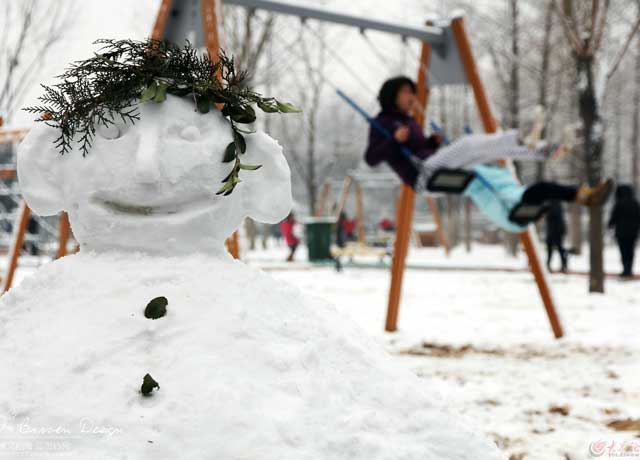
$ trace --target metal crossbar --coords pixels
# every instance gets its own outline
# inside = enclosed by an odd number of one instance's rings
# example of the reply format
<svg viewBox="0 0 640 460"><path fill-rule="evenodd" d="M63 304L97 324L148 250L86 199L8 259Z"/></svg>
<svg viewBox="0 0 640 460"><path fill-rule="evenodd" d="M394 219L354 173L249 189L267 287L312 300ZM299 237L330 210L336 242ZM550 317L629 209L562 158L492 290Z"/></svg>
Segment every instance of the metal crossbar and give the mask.
<svg viewBox="0 0 640 460"><path fill-rule="evenodd" d="M262 10L285 15L295 16L303 20L311 19L354 27L363 30L373 30L398 35L409 38L413 38L430 43L433 46L444 46L446 42L442 29L438 27L412 27L394 23L374 20L318 8L292 5L284 2L272 0L225 0L225 4L240 6L252 10Z"/></svg>

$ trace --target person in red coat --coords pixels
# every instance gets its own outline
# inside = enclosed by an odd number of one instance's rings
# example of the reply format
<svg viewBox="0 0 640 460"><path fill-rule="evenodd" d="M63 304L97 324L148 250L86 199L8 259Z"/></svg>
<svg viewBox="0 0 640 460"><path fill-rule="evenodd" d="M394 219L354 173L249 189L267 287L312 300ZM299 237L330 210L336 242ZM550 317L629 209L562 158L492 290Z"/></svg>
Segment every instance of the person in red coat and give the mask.
<svg viewBox="0 0 640 460"><path fill-rule="evenodd" d="M280 229L287 245L290 249L290 253L286 260L289 262L293 261L294 256L300 241L298 237L295 235L294 230L296 223L295 217L292 211L287 218L280 223Z"/></svg>
<svg viewBox="0 0 640 460"><path fill-rule="evenodd" d="M355 233L356 223L356 219L352 219L346 218L343 223L344 230L346 237L347 241L354 241L356 240Z"/></svg>

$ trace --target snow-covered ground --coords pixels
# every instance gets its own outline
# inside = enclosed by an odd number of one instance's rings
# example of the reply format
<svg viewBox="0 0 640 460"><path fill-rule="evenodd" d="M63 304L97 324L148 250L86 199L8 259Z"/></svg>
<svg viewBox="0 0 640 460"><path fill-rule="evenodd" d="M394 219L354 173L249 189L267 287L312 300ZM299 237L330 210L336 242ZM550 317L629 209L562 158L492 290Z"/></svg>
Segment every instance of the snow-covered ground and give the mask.
<svg viewBox="0 0 640 460"><path fill-rule="evenodd" d="M607 281L606 295L588 295L585 276L554 275L551 279L566 338L557 341L553 338L534 283L529 273L490 271L496 268L525 269L525 257L509 258L501 247L476 246L472 255L459 248L447 259L439 249L412 249L406 274L399 320L399 332L390 335L383 332L389 276L388 269L347 267L339 274L330 266L314 266L304 262L306 255L303 247L298 256L301 262L290 264L283 263L287 249L280 247L244 254L248 263L268 270L277 278L296 285L310 294L325 298L355 319L366 331L383 343L394 356L421 377L425 387L447 395L449 406L479 423L512 460L578 460L591 458L589 448L609 459L626 439L633 450L626 455L640 457L640 422L630 423L631 431L617 431L607 426L610 422L640 419L640 341L638 330L640 323L640 282ZM606 267L612 274L621 271L615 247L608 247L606 254ZM585 254L572 259L571 266L577 270L587 269L587 258ZM376 267L377 260L364 260L368 266ZM615 450L599 451L602 445Z"/></svg>
<svg viewBox="0 0 640 460"><path fill-rule="evenodd" d="M350 316L373 337L384 345L396 359L423 379L425 389L445 396L450 409L468 417L480 425L511 460L578 460L592 458L588 449L606 446L602 458L613 458L607 449L619 450L625 440L633 450L626 455L640 458L640 389L638 385L640 348L640 282L607 281L606 295L588 295L585 276L552 275L551 281L566 335L562 340L553 340L546 317L522 254L517 258L508 257L502 247L477 245L470 255L459 247L447 258L440 249L411 249L404 285L398 333L383 333L389 270L374 257L356 258L355 263L366 268L347 266L338 274L332 265L319 266L306 263L306 250L302 246L294 263L285 264L286 248L272 244L269 250L243 251L244 260L250 265L262 268L278 279L297 286L306 293L326 299ZM17 275L18 281L30 274L44 259L23 257ZM607 272L620 272L619 258L615 247L608 247L605 256ZM588 257L586 253L571 259L572 270L586 270ZM632 419L629 431L618 431L606 425Z"/></svg>

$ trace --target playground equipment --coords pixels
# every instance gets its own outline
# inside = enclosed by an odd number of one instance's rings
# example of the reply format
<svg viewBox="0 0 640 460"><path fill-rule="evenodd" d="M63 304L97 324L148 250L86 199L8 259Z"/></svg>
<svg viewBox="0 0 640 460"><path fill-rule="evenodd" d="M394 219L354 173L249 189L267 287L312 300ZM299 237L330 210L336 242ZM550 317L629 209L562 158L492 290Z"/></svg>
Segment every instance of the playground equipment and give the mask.
<svg viewBox="0 0 640 460"><path fill-rule="evenodd" d="M493 133L499 128L494 117L474 59L470 41L466 32L463 17L459 16L446 21L432 22L417 28L338 13L316 8L297 6L275 0L226 0L226 4L245 8L251 11L261 10L277 14L297 17L305 23L311 20L343 25L363 31L374 30L402 37L417 39L422 43L417 80L417 94L421 108L413 114L419 125L424 126L425 114L431 86L466 84L471 86L480 117L486 132ZM218 55L219 41L218 21L222 11L216 10L216 0L203 0L197 2L182 0L163 0L158 15L153 31L153 38L182 39L186 36L193 38L192 43L204 42L214 60ZM398 229L395 244L385 330L396 331L403 278L415 203L415 193L410 187L403 184L397 214ZM562 337L563 331L557 313L544 266L538 254L535 234L529 229L520 235L553 332L556 338ZM334 89L339 89L323 73L314 69ZM349 67L339 55L333 54L337 61ZM349 69L358 81L362 81L358 74ZM174 24L167 28L170 15ZM504 167L511 167L505 162Z"/></svg>
<svg viewBox="0 0 640 460"><path fill-rule="evenodd" d="M371 219L367 220L367 209L364 197L371 195L365 191L373 189L378 192L382 189L389 193L389 203L396 203L400 186L400 182L394 173L364 173L360 171L351 171L340 184L338 195L334 196L334 181L327 181L322 188L320 198L316 207L316 217L329 215L338 223L341 214L345 209L351 196L355 205L355 241L347 241L344 247L334 248L332 252L335 257L340 257L373 256L381 259L392 254L393 235L388 233L372 233L371 226L377 228L377 222L372 224ZM444 249L447 255L449 251L449 244L445 233L442 227L434 223L436 232L436 240ZM415 239L419 243L419 237ZM366 231L369 225L369 232Z"/></svg>
<svg viewBox="0 0 640 460"><path fill-rule="evenodd" d="M344 256L351 258L358 256L371 256L382 258L389 254L385 244L375 244L367 238L363 196L363 185L359 175L352 173L347 176L343 182L339 200L335 204L333 214L337 223L340 217L343 212L347 203L350 192L354 188L354 193L356 212L355 232L357 236L357 241L347 241L344 247L338 247L333 249L332 254L337 259Z"/></svg>

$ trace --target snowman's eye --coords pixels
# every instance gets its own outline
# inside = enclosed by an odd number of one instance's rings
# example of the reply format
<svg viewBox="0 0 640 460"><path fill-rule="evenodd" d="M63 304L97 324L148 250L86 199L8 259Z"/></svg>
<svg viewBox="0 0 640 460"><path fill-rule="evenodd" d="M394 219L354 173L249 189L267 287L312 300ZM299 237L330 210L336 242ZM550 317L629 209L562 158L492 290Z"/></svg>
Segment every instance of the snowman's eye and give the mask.
<svg viewBox="0 0 640 460"><path fill-rule="evenodd" d="M121 131L119 127L114 124L108 125L110 126L99 125L96 130L99 135L104 138L109 140L118 139L121 135Z"/></svg>
<svg viewBox="0 0 640 460"><path fill-rule="evenodd" d="M193 142L193 141L197 141L201 136L200 130L195 126L187 126L180 131L180 137L185 140Z"/></svg>

